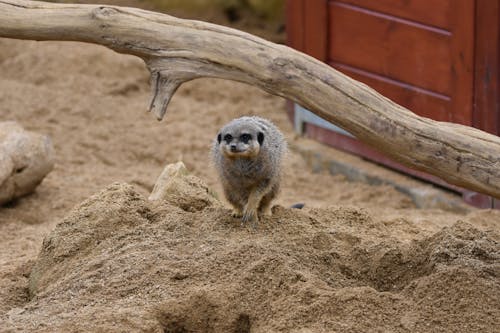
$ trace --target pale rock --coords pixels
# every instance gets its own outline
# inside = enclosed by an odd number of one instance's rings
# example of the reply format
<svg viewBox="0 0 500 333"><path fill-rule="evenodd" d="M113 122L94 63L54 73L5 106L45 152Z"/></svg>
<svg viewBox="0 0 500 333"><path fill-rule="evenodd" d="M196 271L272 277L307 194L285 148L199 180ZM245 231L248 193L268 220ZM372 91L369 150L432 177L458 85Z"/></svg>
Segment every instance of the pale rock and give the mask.
<svg viewBox="0 0 500 333"><path fill-rule="evenodd" d="M0 122L0 204L4 204L14 199L30 193L34 191L48 173L53 169L54 163L54 150L50 139L48 136L24 130L20 125L12 121Z"/></svg>
<svg viewBox="0 0 500 333"><path fill-rule="evenodd" d="M187 211L197 211L209 206L221 206L221 204L217 199L214 194L202 180L190 174L182 161L176 163L167 165L157 180L150 196L148 200L155 201L166 201Z"/></svg>

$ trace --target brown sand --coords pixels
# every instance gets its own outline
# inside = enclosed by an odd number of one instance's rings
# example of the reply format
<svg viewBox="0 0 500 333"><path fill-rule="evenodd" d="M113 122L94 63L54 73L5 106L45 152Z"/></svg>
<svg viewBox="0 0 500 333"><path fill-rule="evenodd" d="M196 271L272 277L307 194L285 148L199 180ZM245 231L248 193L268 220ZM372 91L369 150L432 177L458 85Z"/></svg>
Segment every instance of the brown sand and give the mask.
<svg viewBox="0 0 500 333"><path fill-rule="evenodd" d="M298 142L284 113L284 101L245 85L213 79L197 80L184 85L174 97L165 120L159 123L145 111L149 97L148 74L141 60L115 53L100 46L76 43L15 41L0 39L0 120L15 120L27 129L51 135L57 155L55 168L34 193L0 209L0 332L225 332L498 332L500 313L499 211L475 210L465 216L439 210L415 210L410 199L390 187L351 183L339 176L312 173L298 154L289 152L282 192L272 215L263 220L256 231L242 226L229 216L229 208L208 207L191 213L171 204L155 205L145 200L165 165L182 159L189 170L221 195L221 190L209 161L209 146L219 127L239 115L260 115L271 119L286 133L288 140ZM283 208L297 202L306 202L306 209L300 211Z"/></svg>

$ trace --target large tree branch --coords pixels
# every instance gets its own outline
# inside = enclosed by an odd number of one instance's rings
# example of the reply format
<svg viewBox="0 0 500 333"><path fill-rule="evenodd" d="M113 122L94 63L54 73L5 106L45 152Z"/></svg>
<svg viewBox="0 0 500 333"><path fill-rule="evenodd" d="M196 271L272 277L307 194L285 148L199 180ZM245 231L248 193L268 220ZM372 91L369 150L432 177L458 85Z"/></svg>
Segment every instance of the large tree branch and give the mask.
<svg viewBox="0 0 500 333"><path fill-rule="evenodd" d="M321 62L285 46L275 44L237 30L202 22L179 19L166 15L130 8L94 5L55 4L21 0L0 0L0 37L41 40L64 40L81 41L100 44L122 53L133 54L144 59L152 75L153 98L149 107L159 120L163 117L169 101L176 90L183 82L200 77L215 77L239 81L260 87L270 93L291 99L331 122L349 131L362 141L378 149L394 159L406 165L435 175L451 183L500 198L500 138L469 127L439 122L418 116L384 97L365 85L345 76Z"/></svg>

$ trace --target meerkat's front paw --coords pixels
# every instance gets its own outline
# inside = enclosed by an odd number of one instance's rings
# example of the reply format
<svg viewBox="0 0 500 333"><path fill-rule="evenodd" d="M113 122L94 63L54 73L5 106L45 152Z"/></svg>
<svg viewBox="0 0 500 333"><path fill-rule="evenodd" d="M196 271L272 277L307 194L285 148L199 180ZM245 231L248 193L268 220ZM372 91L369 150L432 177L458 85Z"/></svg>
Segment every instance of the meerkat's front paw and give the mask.
<svg viewBox="0 0 500 333"><path fill-rule="evenodd" d="M258 222L258 216L256 211L254 210L245 210L242 217L242 224L245 224L250 222L255 226Z"/></svg>
<svg viewBox="0 0 500 333"><path fill-rule="evenodd" d="M240 209L235 208L231 213L231 216L235 218L240 218L244 215L243 214Z"/></svg>
<svg viewBox="0 0 500 333"><path fill-rule="evenodd" d="M259 219L266 216L271 216L272 214L271 215L271 210L268 208L264 209L259 209L257 212L258 217Z"/></svg>

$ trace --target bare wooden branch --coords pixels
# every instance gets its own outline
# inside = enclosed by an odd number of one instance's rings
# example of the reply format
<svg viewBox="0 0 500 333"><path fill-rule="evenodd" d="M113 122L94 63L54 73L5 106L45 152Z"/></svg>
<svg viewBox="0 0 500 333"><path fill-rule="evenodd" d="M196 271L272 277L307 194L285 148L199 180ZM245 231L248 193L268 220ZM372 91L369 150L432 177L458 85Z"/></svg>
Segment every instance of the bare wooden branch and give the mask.
<svg viewBox="0 0 500 333"><path fill-rule="evenodd" d="M183 82L200 77L215 77L239 81L257 86L270 93L291 99L331 122L349 131L359 139L407 166L433 174L453 184L500 198L500 138L466 126L438 122L418 116L382 96L369 87L342 74L323 63L285 46L275 44L249 34L228 28L198 21L184 20L165 15L132 8L96 5L57 4L20 0L0 0L0 36L19 39L84 41L104 45L118 52L132 54L143 58L152 74L153 97L149 108L158 119L162 118L173 94Z"/></svg>

